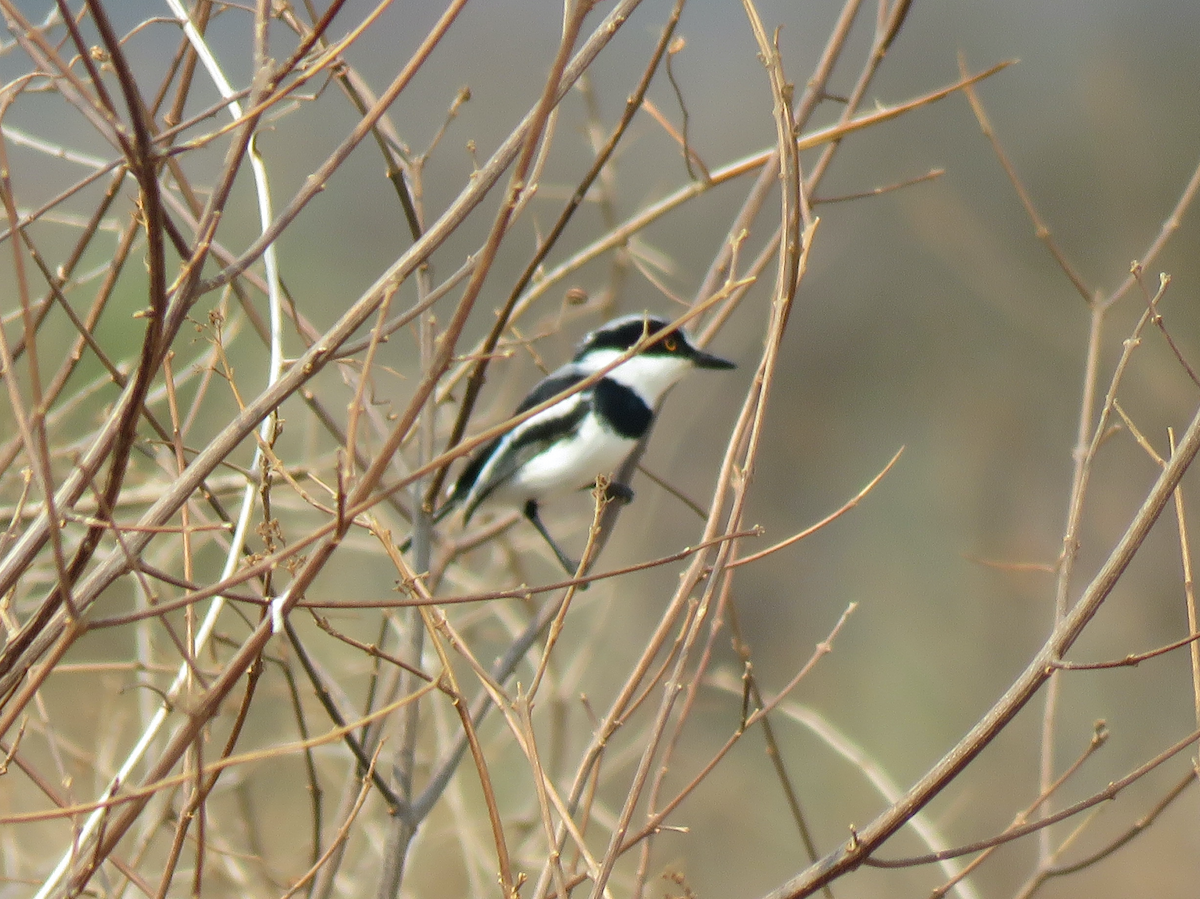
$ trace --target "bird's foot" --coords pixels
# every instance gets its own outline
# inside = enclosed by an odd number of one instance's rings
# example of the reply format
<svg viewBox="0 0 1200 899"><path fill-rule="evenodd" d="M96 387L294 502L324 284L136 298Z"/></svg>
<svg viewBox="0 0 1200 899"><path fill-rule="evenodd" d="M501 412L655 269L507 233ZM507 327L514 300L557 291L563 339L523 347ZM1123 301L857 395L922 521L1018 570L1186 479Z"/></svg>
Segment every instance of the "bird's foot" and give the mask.
<svg viewBox="0 0 1200 899"><path fill-rule="evenodd" d="M614 481L609 483L605 487L605 495L607 500L611 501L618 500L624 504L628 504L634 499L634 492L628 485Z"/></svg>

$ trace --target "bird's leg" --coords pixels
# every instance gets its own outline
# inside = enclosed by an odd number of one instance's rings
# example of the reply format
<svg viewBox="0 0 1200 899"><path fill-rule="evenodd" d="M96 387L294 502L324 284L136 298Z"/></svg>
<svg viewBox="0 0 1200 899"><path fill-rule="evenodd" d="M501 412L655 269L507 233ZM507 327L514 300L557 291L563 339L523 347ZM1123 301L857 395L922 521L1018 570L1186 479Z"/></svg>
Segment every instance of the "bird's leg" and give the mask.
<svg viewBox="0 0 1200 899"><path fill-rule="evenodd" d="M578 570L578 564L571 560L556 543L542 522L538 513L538 506L536 500L528 500L524 508L524 515L534 526L550 547L568 575L574 577Z"/></svg>

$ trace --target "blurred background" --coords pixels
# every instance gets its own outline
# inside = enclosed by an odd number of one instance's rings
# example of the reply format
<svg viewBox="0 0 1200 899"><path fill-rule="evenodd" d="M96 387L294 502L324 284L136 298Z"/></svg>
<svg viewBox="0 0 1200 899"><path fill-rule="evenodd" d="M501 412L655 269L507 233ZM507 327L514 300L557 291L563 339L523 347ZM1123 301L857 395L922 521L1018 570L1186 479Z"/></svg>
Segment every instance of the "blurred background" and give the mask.
<svg viewBox="0 0 1200 899"><path fill-rule="evenodd" d="M764 693L785 685L852 602L858 605L827 656L791 697L831 721L902 788L925 773L1001 695L1049 634L1079 426L1090 312L1041 241L963 95L952 97L846 139L814 200L821 221L784 344L745 520L764 527L763 546L808 526L849 500L903 447L901 461L859 507L816 535L738 573L732 599ZM1098 298L1114 292L1155 239L1200 160L1200 5L1190 1L916 2L863 105L892 105L956 81L960 53L971 71L1019 59L977 88L1001 142L1063 253ZM561 30L561 10L546 2L474 1L391 111L399 135L418 152L431 142L461 87L471 91L424 170L424 207L434 218L537 99ZM696 896L757 897L807 865L757 734L750 734L675 817L690 833L661 838L650 870L680 873ZM279 243L283 274L304 314L326 327L409 245L403 217L374 148L364 143ZM1198 726L1187 649L1131 667L1066 675L1056 740L1058 771L1081 754L1102 718L1111 737L1055 800L1057 808L1102 789ZM740 3L689 0L671 66L688 111L689 142L710 169L775 144L769 87ZM656 39L670 4L648 0L591 69L590 88L565 101L537 201L503 247L466 338L479 339L590 159L588 122L612 126ZM773 274L756 286L710 347L741 364L738 372L694 375L669 397L644 466L703 505L758 358ZM1071 655L1077 661L1119 659L1187 636L1177 530L1170 510ZM1088 870L1044 884L1037 896L1192 898L1200 878L1200 791L1191 786L1147 833ZM1042 703L1036 699L929 811L952 845L1000 832L1037 794ZM564 637L580 648L572 689L603 708L608 670L624 670L639 651L675 585L679 569L665 568L598 585L579 601ZM615 275L611 254L586 266L541 299L524 325L546 367L564 362L579 336L615 311L678 309L636 267ZM832 850L887 806L859 772L803 727L780 718L780 745L821 852ZM585 207L545 266L549 270L613 225L689 181L674 141L644 113L617 154L609 202ZM692 300L748 188L745 178L692 202L639 236L639 253L674 294ZM1158 469L1127 433L1114 434L1098 457L1084 511L1074 601L1127 525ZM333 86L276 121L259 139L277 201L284 202L357 120ZM1121 405L1160 454L1167 455L1166 428L1185 429L1199 393L1157 331L1148 328L1120 391ZM608 569L677 551L700 533L696 515L644 476L599 564ZM1191 208L1145 278L1152 293L1162 271L1173 279L1160 308L1172 339L1193 366L1200 362L1200 211ZM443 9L441 4L395 3L346 56L376 91L389 82ZM802 90L842 4L762 2L756 5L769 31L776 27L785 73ZM1140 819L1186 771L1195 747L1106 804L1061 860L1084 858ZM387 596L396 578L374 543L350 542L309 594ZM737 725L739 699L713 686L702 698L677 763L683 783ZM501 420L540 373L532 357L520 354L493 367L471 432ZM1016 895L1036 862L1036 837L1003 847L972 879L983 897ZM834 886L835 896L924 896L944 878L921 869L857 872ZM35 100L15 106L3 121L104 156L96 134ZM1101 395L1146 300L1135 287L1111 310L1099 342ZM236 84L251 73L246 15L216 16L208 36ZM377 386L380 408L401 408L416 370L411 338L393 338ZM22 206L54 194L59 161L10 148ZM444 278L480 245L496 203L493 198L434 257L435 274ZM461 887L433 852L415 855L410 895L448 895ZM863 9L830 90L849 93L871 38L873 9ZM177 44L166 28L141 32L127 46L140 67L162 67ZM230 246L253 238L257 219L245 179L221 237ZM554 569L522 524L510 534L534 581L551 579ZM587 510L560 508L550 517L573 553L582 545ZM661 72L648 97L678 128L680 103ZM261 381L262 351L251 342L231 353L240 375ZM121 650L101 634L72 650L81 660L110 658ZM111 10L128 27L166 8L140 1ZM295 446L328 451L316 429L296 414ZM934 168L944 175L875 197L828 202L923 176ZM189 154L190 172L218 169L221 149ZM880 855L919 854L923 844L902 833ZM733 651L719 639L720 668L736 679L742 669ZM585 290L593 306L562 311L566 287ZM6 42L6 81L30 65ZM841 106L827 101L809 127L834 122ZM651 878L651 894L681 895L678 883ZM338 626L372 632L375 625L347 612ZM253 732L265 739L277 723L264 711ZM1191 508L1200 508L1195 472L1184 482ZM287 832L269 831L267 842L287 856ZM67 709L78 700L67 685L50 697ZM774 198L750 243L774 224ZM359 22L370 4L349 3L346 20ZM46 6L24 2L30 18L45 17Z"/></svg>

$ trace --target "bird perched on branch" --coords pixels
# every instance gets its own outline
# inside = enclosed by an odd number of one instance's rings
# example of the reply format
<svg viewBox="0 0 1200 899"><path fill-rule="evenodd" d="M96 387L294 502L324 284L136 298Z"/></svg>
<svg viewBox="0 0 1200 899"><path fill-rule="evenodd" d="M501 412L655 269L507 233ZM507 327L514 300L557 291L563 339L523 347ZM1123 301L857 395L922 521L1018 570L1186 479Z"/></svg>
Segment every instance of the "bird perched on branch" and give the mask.
<svg viewBox="0 0 1200 899"><path fill-rule="evenodd" d="M637 351L585 387L537 413L478 450L460 474L434 518L436 522L461 507L465 524L482 505L518 507L544 538L568 574L574 575L578 567L554 541L539 517L539 502L554 495L593 487L599 476L610 477L620 468L649 429L659 403L666 391L693 369L734 369L734 363L698 349L683 329L672 329L670 320L659 316L642 313L620 316L593 330L582 340L572 360L541 380L516 408L514 418L568 390L605 369L633 349ZM626 484L609 483L609 496L629 501L633 494Z"/></svg>

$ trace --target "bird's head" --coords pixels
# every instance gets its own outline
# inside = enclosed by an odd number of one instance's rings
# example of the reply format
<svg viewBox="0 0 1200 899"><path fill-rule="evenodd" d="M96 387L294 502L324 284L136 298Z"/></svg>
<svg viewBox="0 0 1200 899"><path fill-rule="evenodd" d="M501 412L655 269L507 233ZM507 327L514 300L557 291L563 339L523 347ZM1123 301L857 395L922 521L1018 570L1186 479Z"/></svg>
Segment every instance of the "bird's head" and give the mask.
<svg viewBox="0 0 1200 899"><path fill-rule="evenodd" d="M593 330L581 342L572 362L584 372L590 374L610 364L633 347L646 339L653 341L607 375L636 391L652 408L663 394L693 368L716 369L734 369L734 363L699 349L682 328L670 329L671 321L663 317L646 313L636 313L616 318Z"/></svg>

